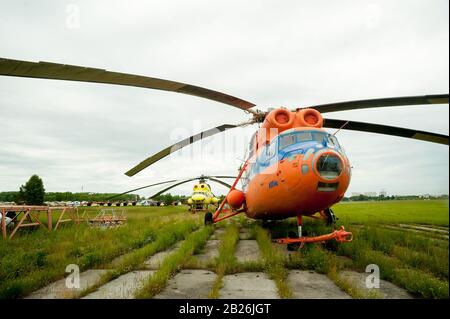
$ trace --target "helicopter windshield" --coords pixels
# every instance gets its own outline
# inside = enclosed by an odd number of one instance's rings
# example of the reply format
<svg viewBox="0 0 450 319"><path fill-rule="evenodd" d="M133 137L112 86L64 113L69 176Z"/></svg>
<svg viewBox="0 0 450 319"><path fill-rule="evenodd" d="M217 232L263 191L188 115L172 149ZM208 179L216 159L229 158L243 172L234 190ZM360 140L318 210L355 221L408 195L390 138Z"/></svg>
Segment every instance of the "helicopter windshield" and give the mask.
<svg viewBox="0 0 450 319"><path fill-rule="evenodd" d="M328 143L337 147L339 147L339 144L334 136L323 132L309 131L300 131L298 132L294 132L283 135L280 136L279 141L279 150L284 149L294 144L298 143L302 143L316 141L314 142L322 143L324 140Z"/></svg>

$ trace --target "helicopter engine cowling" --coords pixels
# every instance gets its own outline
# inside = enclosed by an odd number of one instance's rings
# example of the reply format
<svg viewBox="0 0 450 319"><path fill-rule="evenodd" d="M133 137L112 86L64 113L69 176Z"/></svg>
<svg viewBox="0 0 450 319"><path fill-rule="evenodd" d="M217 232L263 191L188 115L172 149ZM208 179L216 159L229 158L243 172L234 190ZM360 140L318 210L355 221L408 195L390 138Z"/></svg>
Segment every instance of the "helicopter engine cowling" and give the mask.
<svg viewBox="0 0 450 319"><path fill-rule="evenodd" d="M294 124L295 116L292 112L288 110L283 108L279 108L279 109L272 110L266 117L267 125L268 123L267 127L280 129L278 130L282 131L291 128L292 128L293 124Z"/></svg>
<svg viewBox="0 0 450 319"><path fill-rule="evenodd" d="M237 209L241 207L245 200L245 195L242 191L234 189L235 190L231 190L227 196L227 202L232 208Z"/></svg>
<svg viewBox="0 0 450 319"><path fill-rule="evenodd" d="M320 112L316 110L311 108L303 109L297 111L295 116L296 120L295 122L296 126L305 127L310 127L321 128L323 125L323 118Z"/></svg>

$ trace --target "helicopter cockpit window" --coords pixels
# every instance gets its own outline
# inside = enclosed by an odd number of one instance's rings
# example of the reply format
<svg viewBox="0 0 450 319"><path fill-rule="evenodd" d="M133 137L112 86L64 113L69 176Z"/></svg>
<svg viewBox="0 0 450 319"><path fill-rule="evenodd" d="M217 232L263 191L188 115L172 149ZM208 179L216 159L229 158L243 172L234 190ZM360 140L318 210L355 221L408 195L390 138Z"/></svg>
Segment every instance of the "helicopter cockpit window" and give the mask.
<svg viewBox="0 0 450 319"><path fill-rule="evenodd" d="M313 137L314 135L314 140L320 143L322 143L324 139L325 137L326 139L326 135L322 133L314 132Z"/></svg>
<svg viewBox="0 0 450 319"><path fill-rule="evenodd" d="M296 134L288 134L280 137L279 142L279 148L282 149L283 149L291 145L296 143Z"/></svg>
<svg viewBox="0 0 450 319"><path fill-rule="evenodd" d="M305 142L313 140L311 132L299 132L301 133L297 133L297 138L298 142Z"/></svg>

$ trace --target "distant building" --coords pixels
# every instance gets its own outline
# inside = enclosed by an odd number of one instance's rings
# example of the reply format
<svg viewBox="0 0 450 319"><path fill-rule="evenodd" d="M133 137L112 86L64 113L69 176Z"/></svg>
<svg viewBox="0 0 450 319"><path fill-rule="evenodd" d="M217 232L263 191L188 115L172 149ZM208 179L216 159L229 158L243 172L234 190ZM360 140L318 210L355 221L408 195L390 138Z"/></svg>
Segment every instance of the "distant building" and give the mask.
<svg viewBox="0 0 450 319"><path fill-rule="evenodd" d="M379 196L386 197L387 196L387 192L385 190L381 190L383 191L380 191Z"/></svg>
<svg viewBox="0 0 450 319"><path fill-rule="evenodd" d="M376 197L377 195L377 193L375 192L365 192L364 195L370 197Z"/></svg>
<svg viewBox="0 0 450 319"><path fill-rule="evenodd" d="M361 195L361 193L357 192L352 192L352 197L356 197Z"/></svg>
<svg viewBox="0 0 450 319"><path fill-rule="evenodd" d="M158 206L158 202L150 199L146 199L148 200L143 200L137 203L137 205L142 206Z"/></svg>

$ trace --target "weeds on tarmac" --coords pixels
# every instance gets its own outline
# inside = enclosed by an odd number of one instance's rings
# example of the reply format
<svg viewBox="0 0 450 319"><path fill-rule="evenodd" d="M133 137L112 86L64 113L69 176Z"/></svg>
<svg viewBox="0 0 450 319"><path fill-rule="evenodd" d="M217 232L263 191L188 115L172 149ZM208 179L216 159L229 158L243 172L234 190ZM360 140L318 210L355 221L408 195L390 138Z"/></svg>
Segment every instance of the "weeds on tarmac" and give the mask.
<svg viewBox="0 0 450 319"><path fill-rule="evenodd" d="M159 269L153 274L140 291L136 293L136 298L151 298L159 293L166 285L168 280L182 268L185 262L189 260L194 253L199 251L204 245L215 229L211 226L207 226L187 236L185 240L180 247L173 253L164 259Z"/></svg>
<svg viewBox="0 0 450 319"><path fill-rule="evenodd" d="M165 225L175 222L181 215L181 210L174 208L166 209L130 207L127 211L132 211L132 216L125 225L116 228L106 229L92 228L84 224L77 225L66 225L60 229L49 233L46 229L41 228L30 232L22 232L18 234L11 240L0 241L0 299L9 298L20 298L46 285L63 278L65 274L66 266L70 264L78 265L81 271L108 263L116 257L131 250L144 246L149 241L153 240L158 230Z"/></svg>
<svg viewBox="0 0 450 319"><path fill-rule="evenodd" d="M177 242L185 238L189 234L200 227L200 223L193 221L179 221L179 222L163 226L156 232L154 241L143 247L135 250L123 256L120 261L115 267L115 269L110 271L103 275L97 284L83 291L79 296L84 296L98 289L99 287L123 274L140 268L146 259L159 252L167 249L174 245Z"/></svg>
<svg viewBox="0 0 450 319"><path fill-rule="evenodd" d="M275 282L277 286L279 296L284 299L292 297L292 293L287 283L287 278L288 274L287 270L284 265L284 259L282 254L273 246L271 238L267 231L257 225L255 228L256 237L264 262L264 267L265 271Z"/></svg>
<svg viewBox="0 0 450 319"><path fill-rule="evenodd" d="M217 276L212 289L209 295L209 298L216 299L219 297L219 291L222 286L223 277L228 273L234 272L237 265L237 261L235 255L236 246L239 239L239 228L233 223L231 223L226 226L219 249L219 254L216 260L214 269L217 275Z"/></svg>
<svg viewBox="0 0 450 319"><path fill-rule="evenodd" d="M340 245L337 254L352 258L352 268L361 271L365 271L366 265L375 264L380 268L380 278L390 281L406 290L415 296L423 298L449 298L448 273L448 242L446 250L437 245L433 245L433 240L414 234L405 234L399 235L396 231L380 228L367 227L353 232L356 239L352 243Z"/></svg>

